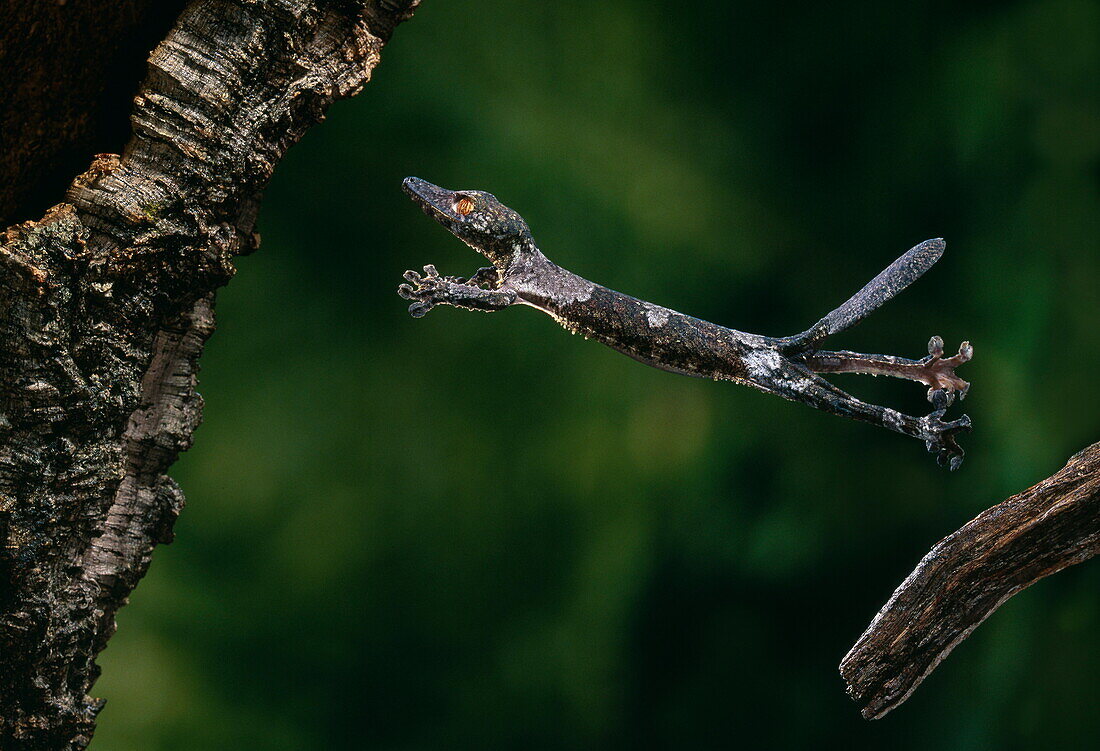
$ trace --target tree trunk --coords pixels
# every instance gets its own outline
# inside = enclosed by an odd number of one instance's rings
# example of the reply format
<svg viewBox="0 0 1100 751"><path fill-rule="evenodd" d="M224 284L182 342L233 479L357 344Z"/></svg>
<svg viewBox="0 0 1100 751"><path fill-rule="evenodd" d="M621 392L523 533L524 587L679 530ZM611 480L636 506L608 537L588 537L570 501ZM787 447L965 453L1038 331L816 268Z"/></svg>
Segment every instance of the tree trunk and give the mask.
<svg viewBox="0 0 1100 751"><path fill-rule="evenodd" d="M166 472L201 419L201 399L194 390L198 356L213 327L214 291L233 275L233 257L256 248L254 229L261 191L284 153L336 100L356 94L366 82L395 26L410 16L418 0L199 0L191 3L150 57L148 74L133 101L132 136L121 157L103 153L69 187L66 198L38 220L7 229L0 247L0 540L0 749L84 749L103 703L87 695L99 672L94 660L113 632L115 615L146 570L155 544L169 541L184 498ZM28 164L47 162L87 133L73 127L68 142L54 131L102 92L93 81L61 117L35 119L32 106L20 127L9 127L21 114L9 108L3 127L24 142L23 157L0 160L0 173L25 176ZM22 205L43 188L13 179L14 188L0 197L4 208ZM36 13L25 1L3 11L26 24ZM123 15L149 3L131 2L116 6ZM0 59L13 55L9 28ZM42 100L62 95L47 87ZM125 29L128 16L111 27Z"/></svg>

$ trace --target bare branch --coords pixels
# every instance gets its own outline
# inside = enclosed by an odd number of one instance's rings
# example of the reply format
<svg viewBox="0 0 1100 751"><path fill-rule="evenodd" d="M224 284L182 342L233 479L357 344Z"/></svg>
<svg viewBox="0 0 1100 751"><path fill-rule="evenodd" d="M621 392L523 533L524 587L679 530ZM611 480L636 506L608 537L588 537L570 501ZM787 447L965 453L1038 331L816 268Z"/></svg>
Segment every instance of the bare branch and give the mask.
<svg viewBox="0 0 1100 751"><path fill-rule="evenodd" d="M1100 443L1095 443L1072 457L1065 467L1051 477L989 509L936 545L899 587L841 663L840 671L848 686L848 693L861 705L864 718L878 719L905 701L926 676L968 635L1010 597L1042 578L1100 553Z"/></svg>

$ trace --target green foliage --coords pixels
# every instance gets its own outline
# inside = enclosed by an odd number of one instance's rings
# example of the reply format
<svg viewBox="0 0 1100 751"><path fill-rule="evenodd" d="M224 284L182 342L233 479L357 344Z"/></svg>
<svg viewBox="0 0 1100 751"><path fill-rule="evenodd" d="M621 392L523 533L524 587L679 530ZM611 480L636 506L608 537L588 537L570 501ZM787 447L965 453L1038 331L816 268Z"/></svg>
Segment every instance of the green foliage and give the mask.
<svg viewBox="0 0 1100 751"><path fill-rule="evenodd" d="M1100 568L1095 562L1058 575L1007 603L890 718L868 725L845 696L835 666L880 605L931 544L989 505L1051 473L1073 452L1100 438L1095 366L1100 344L1100 4L1083 0L1001 3L727 3L431 1L395 36L371 85L293 149L268 190L261 223L265 244L219 298L220 325L202 364L207 420L174 472L190 498L171 547L159 550L103 659L101 749L460 749L747 748L944 749L1076 748L1100 733L1096 709ZM444 308L414 322L394 292L403 270L434 262L444 274L472 273L481 260L420 214L398 188L409 173L446 186L488 189L522 213L553 260L614 288L745 330L782 336L805 328L915 242L943 235L948 254L923 280L833 345L919 357L930 334L973 341L977 357L959 373L974 383L965 407L975 425L962 471L949 475L909 440L740 388L664 374L565 334L537 312L520 309L484 316ZM845 388L913 411L926 409L919 386L846 377Z"/></svg>

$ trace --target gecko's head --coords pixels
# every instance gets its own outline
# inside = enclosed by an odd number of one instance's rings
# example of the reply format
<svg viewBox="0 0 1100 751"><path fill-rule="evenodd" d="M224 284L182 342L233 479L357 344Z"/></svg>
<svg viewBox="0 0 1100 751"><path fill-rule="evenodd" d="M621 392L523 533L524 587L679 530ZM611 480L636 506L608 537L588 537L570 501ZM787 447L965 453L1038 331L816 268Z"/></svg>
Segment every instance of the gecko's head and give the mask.
<svg viewBox="0 0 1100 751"><path fill-rule="evenodd" d="M506 270L515 254L531 246L531 233L526 223L519 214L501 203L490 193L474 190L448 190L416 177L407 177L403 182L403 189L426 213L471 247L484 255L499 269Z"/></svg>

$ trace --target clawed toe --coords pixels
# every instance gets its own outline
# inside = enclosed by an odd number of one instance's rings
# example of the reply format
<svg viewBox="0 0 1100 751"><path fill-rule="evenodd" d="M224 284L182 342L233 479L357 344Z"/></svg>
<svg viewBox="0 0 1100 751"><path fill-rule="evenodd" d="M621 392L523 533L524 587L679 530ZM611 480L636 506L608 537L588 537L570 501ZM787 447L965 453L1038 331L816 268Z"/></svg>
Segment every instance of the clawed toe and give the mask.
<svg viewBox="0 0 1100 751"><path fill-rule="evenodd" d="M415 318L421 318L429 312L435 305L429 302L414 302L408 307L408 311L411 316Z"/></svg>

